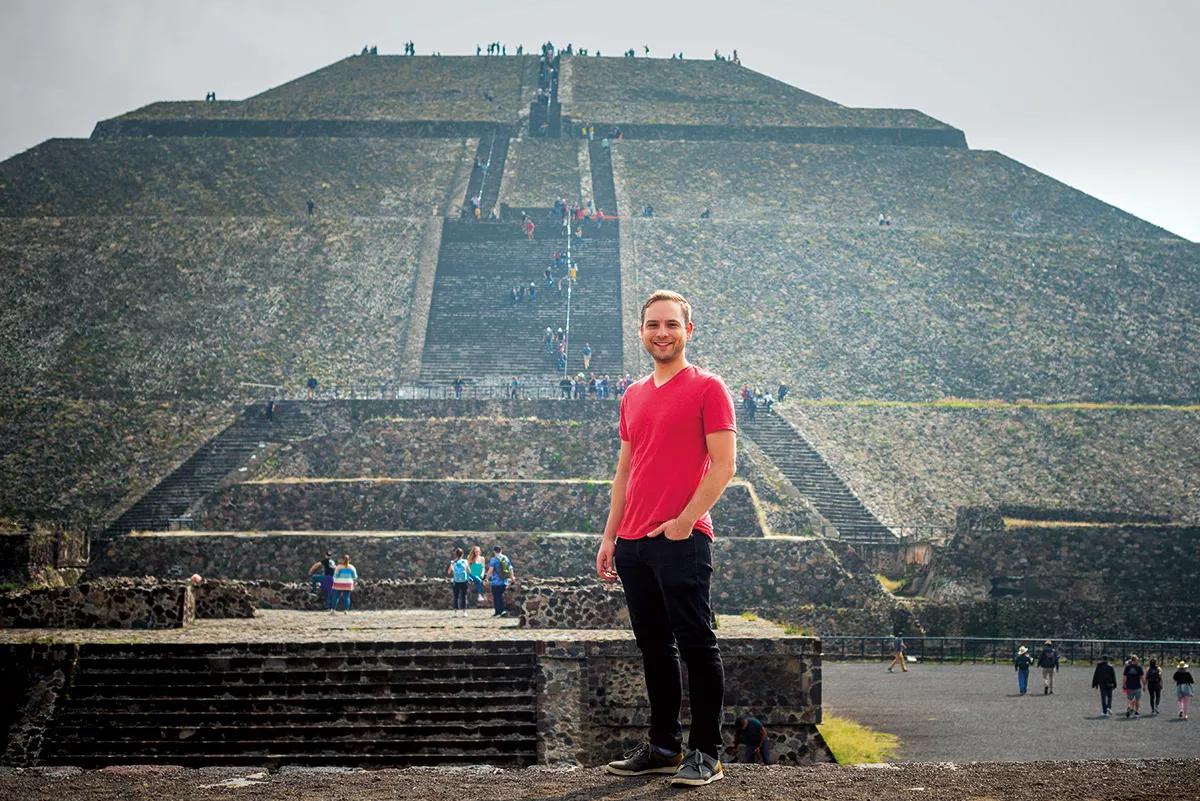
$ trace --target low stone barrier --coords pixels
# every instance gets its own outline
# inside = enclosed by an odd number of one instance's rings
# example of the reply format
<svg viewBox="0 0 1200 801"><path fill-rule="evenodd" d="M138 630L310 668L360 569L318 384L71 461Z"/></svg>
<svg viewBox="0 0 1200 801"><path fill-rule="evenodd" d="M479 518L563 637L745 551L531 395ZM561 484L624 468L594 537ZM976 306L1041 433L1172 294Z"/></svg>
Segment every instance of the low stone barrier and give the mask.
<svg viewBox="0 0 1200 801"><path fill-rule="evenodd" d="M594 575L598 535L507 533L494 535L473 533L393 534L334 533L258 534L172 533L118 537L93 543L89 579L123 575L129 564L160 578L185 578L196 572L208 579L297 581L322 552L349 553L362 578L363 594L355 596L354 603L370 604L367 587L379 580L433 580L447 600L430 606L404 603L415 608L449 608L449 587L432 578L444 576L452 548L478 544L489 554L493 535L513 561L518 588L528 582ZM714 577L711 596L715 612L726 614L807 604L852 607L887 598L869 570L844 566L823 539L783 537L738 538L718 536L713 548Z"/></svg>
<svg viewBox="0 0 1200 801"><path fill-rule="evenodd" d="M606 585L588 576L572 579L555 579L513 583L506 595L506 605L511 617L519 617L524 625L534 628L561 629L626 629L631 625L620 584ZM309 584L300 582L204 580L195 589L197 619L253 617L256 609L318 610L323 605L320 596L311 592ZM451 582L443 579L427 578L404 580L389 579L357 582L352 601L355 609L450 609L452 604ZM470 606L490 607L491 597L485 588L485 601L478 603L474 592L468 595Z"/></svg>
<svg viewBox="0 0 1200 801"><path fill-rule="evenodd" d="M0 628L91 628L152 629L185 627L195 620L196 600L191 586L184 582L158 583L139 583L118 581L86 582L70 587L27 590L0 594Z"/></svg>
<svg viewBox="0 0 1200 801"><path fill-rule="evenodd" d="M594 578L581 577L576 579L545 580L517 586L514 596L520 607L522 624L531 628L562 629L630 629L630 619L621 584L604 584Z"/></svg>

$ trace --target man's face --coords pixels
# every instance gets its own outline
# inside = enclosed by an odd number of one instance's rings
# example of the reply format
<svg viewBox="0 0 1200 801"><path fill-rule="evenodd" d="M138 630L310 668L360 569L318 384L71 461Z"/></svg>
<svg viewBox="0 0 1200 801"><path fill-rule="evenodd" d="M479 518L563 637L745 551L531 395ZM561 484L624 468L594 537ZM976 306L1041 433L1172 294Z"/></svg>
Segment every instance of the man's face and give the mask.
<svg viewBox="0 0 1200 801"><path fill-rule="evenodd" d="M683 357L686 344L692 333L693 327L690 321L685 324L681 305L677 301L667 300L658 300L647 307L639 332L644 349L659 363L669 363Z"/></svg>

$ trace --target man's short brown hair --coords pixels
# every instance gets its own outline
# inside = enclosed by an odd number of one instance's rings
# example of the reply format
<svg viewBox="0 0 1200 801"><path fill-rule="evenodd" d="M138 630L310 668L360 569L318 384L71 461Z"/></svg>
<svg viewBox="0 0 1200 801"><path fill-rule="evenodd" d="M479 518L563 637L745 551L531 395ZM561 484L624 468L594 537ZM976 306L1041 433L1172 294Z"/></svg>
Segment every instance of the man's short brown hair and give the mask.
<svg viewBox="0 0 1200 801"><path fill-rule="evenodd" d="M644 324L645 313L649 306L654 303L660 301L672 301L678 303L682 309L683 319L685 326L690 323L691 313L691 307L689 303L683 296L678 293L673 291L660 289L653 292L646 300L641 307L639 325Z"/></svg>

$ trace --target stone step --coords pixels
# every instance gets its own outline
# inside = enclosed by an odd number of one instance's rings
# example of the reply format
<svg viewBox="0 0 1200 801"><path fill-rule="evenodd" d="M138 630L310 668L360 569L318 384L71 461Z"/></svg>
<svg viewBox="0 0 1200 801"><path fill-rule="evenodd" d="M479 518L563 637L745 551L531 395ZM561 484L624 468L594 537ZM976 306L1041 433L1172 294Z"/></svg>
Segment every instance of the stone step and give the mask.
<svg viewBox="0 0 1200 801"><path fill-rule="evenodd" d="M110 712L141 712L143 704L148 708L143 711L188 712L232 712L281 714L302 711L321 711L340 710L346 713L354 713L378 709L384 700L403 701L404 709L474 709L486 700L487 704L518 705L533 702L533 691L488 694L485 700L479 697L465 698L458 692L395 694L382 697L366 693L347 693L336 696L308 697L248 698L220 696L175 698L158 698L112 697L84 699L73 702L65 713L98 715Z"/></svg>
<svg viewBox="0 0 1200 801"><path fill-rule="evenodd" d="M211 752L254 752L265 747L279 753L312 749L314 735L319 735L323 742L354 741L356 748L362 747L373 753L423 753L435 741L438 748L466 748L484 746L502 739L507 747L535 744L539 726L534 723L515 725L500 723L479 727L465 723L454 727L444 724L432 729L424 724L364 728L351 725L323 725L317 729L278 727L259 729L236 728L163 730L152 728L112 730L106 729L76 729L62 732L54 747L57 753L94 752L118 753L135 749L143 754Z"/></svg>
<svg viewBox="0 0 1200 801"><path fill-rule="evenodd" d="M470 715L470 721L480 724L510 723L517 724L536 722L536 712L527 704L511 705L499 704L490 699L486 705L474 705L466 708L392 709L373 708L365 711L351 712L337 708L325 711L299 710L286 713L243 711L185 712L154 709L134 712L124 711L89 713L78 711L67 712L60 716L59 725L64 729L108 727L121 728L144 726L171 729L223 726L242 727L282 727L344 724L350 726L377 726L398 723L440 725L453 725L464 720L464 714Z"/></svg>
<svg viewBox="0 0 1200 801"><path fill-rule="evenodd" d="M77 702L106 701L135 703L160 699L176 699L220 697L229 699L250 697L264 701L314 697L355 697L368 692L377 693L379 698L403 698L450 693L461 687L479 695L532 691L533 677L463 681L451 675L440 681L427 680L419 683L406 680L381 682L345 681L339 676L327 676L320 680L305 682L295 681L251 683L215 682L181 682L174 685L152 684L84 685L73 688L73 697Z"/></svg>
<svg viewBox="0 0 1200 801"><path fill-rule="evenodd" d="M355 668L319 670L299 669L276 670L268 668L222 672L140 671L135 673L130 671L85 669L75 675L74 684L76 688L96 686L196 686L196 682L210 682L216 676L221 677L222 683L232 685L241 684L257 686L273 684L300 684L330 680L347 683L368 682L407 682L417 684L432 681L442 681L451 675L457 680L472 681L496 678L529 678L533 676L534 665L523 665L471 667L457 666L419 668Z"/></svg>

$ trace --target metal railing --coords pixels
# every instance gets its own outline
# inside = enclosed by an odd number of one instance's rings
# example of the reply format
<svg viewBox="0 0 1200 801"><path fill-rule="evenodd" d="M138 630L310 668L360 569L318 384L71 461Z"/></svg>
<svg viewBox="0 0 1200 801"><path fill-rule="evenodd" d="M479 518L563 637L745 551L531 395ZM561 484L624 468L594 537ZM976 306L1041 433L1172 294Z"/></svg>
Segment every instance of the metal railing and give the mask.
<svg viewBox="0 0 1200 801"><path fill-rule="evenodd" d="M906 654L919 660L940 663L1010 663L1021 645L1027 646L1035 657L1040 652L1045 636L1014 638L940 637L904 637ZM1116 663L1122 662L1132 655L1138 655L1143 663L1155 657L1161 664L1172 665L1179 659L1191 660L1194 655L1200 654L1200 641L1093 639L1055 639L1054 643L1062 664L1094 664L1104 654ZM893 656L893 637L869 636L821 636L823 660L886 660Z"/></svg>

